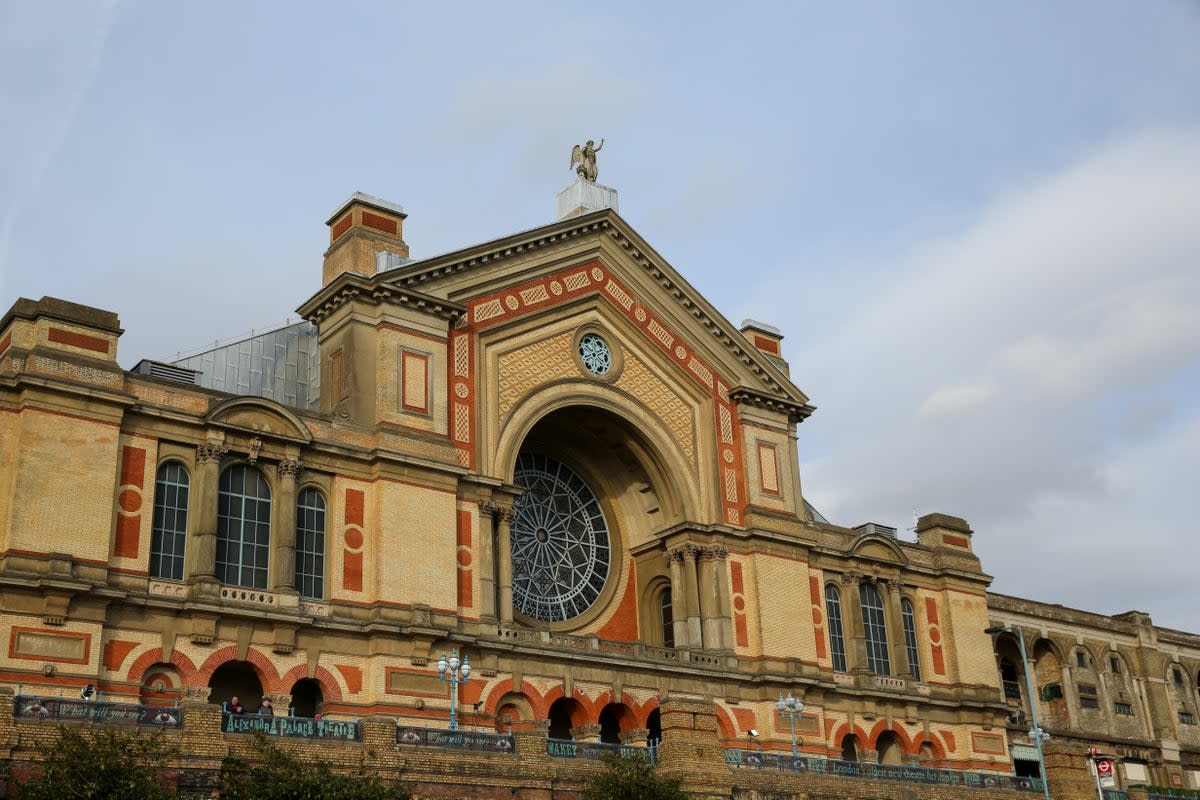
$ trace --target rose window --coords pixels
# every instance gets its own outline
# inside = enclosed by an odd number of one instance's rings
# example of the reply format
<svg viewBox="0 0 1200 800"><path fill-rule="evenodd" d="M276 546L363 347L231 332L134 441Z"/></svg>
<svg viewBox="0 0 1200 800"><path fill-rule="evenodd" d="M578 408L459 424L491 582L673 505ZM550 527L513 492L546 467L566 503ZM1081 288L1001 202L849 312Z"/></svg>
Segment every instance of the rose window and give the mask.
<svg viewBox="0 0 1200 800"><path fill-rule="evenodd" d="M612 355L608 345L599 335L592 333L587 333L579 340L579 355L585 367L595 375L605 375L612 366Z"/></svg>
<svg viewBox="0 0 1200 800"><path fill-rule="evenodd" d="M605 585L610 570L611 550L607 524L595 495L582 478L562 462L545 455L523 453L518 456L513 482L527 489L514 503L514 518L511 525L511 548L514 608L523 614L546 622L564 621L579 616L596 601Z"/></svg>

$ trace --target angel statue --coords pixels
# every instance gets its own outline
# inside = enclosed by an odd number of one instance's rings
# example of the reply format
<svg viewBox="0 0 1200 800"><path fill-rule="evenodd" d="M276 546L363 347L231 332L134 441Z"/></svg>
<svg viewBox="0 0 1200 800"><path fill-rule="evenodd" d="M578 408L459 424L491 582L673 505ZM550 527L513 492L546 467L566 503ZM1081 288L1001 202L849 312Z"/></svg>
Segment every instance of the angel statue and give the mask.
<svg viewBox="0 0 1200 800"><path fill-rule="evenodd" d="M574 167L578 175L589 182L596 182L598 175L598 170L596 158L596 153L600 151L605 143L603 137L599 146L595 146L594 140L589 140L582 146L576 145L572 150L570 166Z"/></svg>

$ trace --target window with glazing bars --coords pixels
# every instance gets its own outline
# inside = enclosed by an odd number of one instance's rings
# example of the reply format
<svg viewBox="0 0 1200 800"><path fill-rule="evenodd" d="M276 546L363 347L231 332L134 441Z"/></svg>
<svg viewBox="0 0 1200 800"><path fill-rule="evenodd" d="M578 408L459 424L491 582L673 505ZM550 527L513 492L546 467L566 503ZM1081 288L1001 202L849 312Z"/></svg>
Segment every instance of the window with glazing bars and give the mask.
<svg viewBox="0 0 1200 800"><path fill-rule="evenodd" d="M914 609L910 601L906 598L902 600L902 621L906 652L912 676L916 680L921 681L920 659L917 645Z"/></svg>
<svg viewBox="0 0 1200 800"><path fill-rule="evenodd" d="M847 667L841 610L840 605L840 596L836 587L828 584L825 591L827 623L833 669L839 671L846 671Z"/></svg>
<svg viewBox="0 0 1200 800"><path fill-rule="evenodd" d="M183 580L189 493L189 476L181 463L168 461L158 469L155 485L155 493L149 571L152 578L171 580Z"/></svg>
<svg viewBox="0 0 1200 800"><path fill-rule="evenodd" d="M669 586L661 591L660 596L660 622L662 633L663 645L666 647L675 647L674 625L673 615L672 594Z"/></svg>
<svg viewBox="0 0 1200 800"><path fill-rule="evenodd" d="M318 600L323 599L323 580L325 564L325 543L326 506L322 494L314 488L306 488L300 494L297 502L296 537L295 585L301 597Z"/></svg>
<svg viewBox="0 0 1200 800"><path fill-rule="evenodd" d="M890 656L889 658L885 617L881 597L875 586L868 583L862 583L859 588L864 630L866 637L868 667L871 672L881 675L890 675Z"/></svg>
<svg viewBox="0 0 1200 800"><path fill-rule="evenodd" d="M221 475L218 498L218 521L216 563L217 578L223 583L261 589L267 589L270 537L271 493L267 481L257 470L243 466L233 466Z"/></svg>

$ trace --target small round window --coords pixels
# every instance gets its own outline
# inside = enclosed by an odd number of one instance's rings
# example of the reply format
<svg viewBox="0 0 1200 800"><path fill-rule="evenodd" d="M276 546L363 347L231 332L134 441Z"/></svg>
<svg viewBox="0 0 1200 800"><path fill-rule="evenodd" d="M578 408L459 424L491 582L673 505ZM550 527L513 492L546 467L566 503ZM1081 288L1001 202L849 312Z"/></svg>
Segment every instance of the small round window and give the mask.
<svg viewBox="0 0 1200 800"><path fill-rule="evenodd" d="M587 370L598 376L605 375L612 366L612 354L607 344L599 335L592 333L586 333L579 341L579 354L582 362Z"/></svg>

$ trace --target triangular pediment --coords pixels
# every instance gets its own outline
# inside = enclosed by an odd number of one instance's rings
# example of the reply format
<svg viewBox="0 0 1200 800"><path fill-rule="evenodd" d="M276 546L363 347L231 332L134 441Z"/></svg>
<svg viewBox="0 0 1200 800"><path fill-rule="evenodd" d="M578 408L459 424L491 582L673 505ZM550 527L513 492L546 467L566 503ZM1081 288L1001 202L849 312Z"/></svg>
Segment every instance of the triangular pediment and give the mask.
<svg viewBox="0 0 1200 800"><path fill-rule="evenodd" d="M604 298L638 325L667 352L676 356L683 367L701 375L714 372L736 400L784 412L798 421L813 410L803 392L630 227L614 210L602 210L406 265L374 276L373 281L399 289L422 292L468 308L466 324L491 326L540 312L590 293Z"/></svg>

